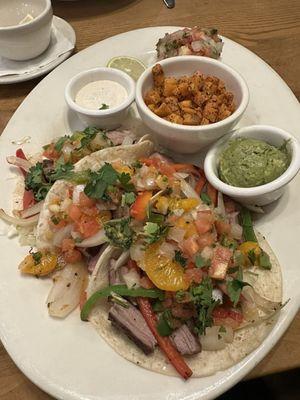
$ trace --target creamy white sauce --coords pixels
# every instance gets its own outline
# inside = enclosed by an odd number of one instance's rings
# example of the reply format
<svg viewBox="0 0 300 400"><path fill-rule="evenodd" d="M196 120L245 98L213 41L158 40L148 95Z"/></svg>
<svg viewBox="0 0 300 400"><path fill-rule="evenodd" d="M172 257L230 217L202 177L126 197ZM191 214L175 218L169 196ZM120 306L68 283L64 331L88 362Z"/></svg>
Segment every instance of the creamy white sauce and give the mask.
<svg viewBox="0 0 300 400"><path fill-rule="evenodd" d="M118 83L110 80L100 80L93 82L89 83L79 90L75 98L75 102L80 106L87 109L94 110L98 110L102 107L104 109L110 109L114 108L118 106L124 102L128 96L126 89Z"/></svg>

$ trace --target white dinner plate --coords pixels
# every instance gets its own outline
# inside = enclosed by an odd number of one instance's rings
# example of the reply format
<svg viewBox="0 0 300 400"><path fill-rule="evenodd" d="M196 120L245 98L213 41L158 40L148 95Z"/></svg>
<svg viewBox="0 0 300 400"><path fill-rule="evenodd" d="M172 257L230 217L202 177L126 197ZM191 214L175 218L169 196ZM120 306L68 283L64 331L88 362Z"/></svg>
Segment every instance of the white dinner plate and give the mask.
<svg viewBox="0 0 300 400"><path fill-rule="evenodd" d="M40 76L44 75L52 70L68 58L73 53L76 42L76 37L75 32L72 26L68 22L61 18L53 15L53 27L69 40L69 42L73 45L72 49L62 54L52 61L43 66L37 68L29 72L18 75L10 75L0 76L0 84L11 84L31 80Z"/></svg>
<svg viewBox="0 0 300 400"><path fill-rule="evenodd" d="M257 222L257 227L267 238L278 257L282 266L284 299L291 299L280 315L278 322L268 337L260 346L237 365L209 377L190 379L187 383L177 377L170 377L147 371L123 359L111 349L89 324L80 321L78 309L64 321L49 318L45 301L51 285L51 279L24 278L16 268L28 249L19 247L16 239L11 240L4 236L0 238L1 263L0 270L0 331L3 344L19 368L37 385L47 392L60 399L117 400L190 400L215 398L242 378L267 354L287 328L298 310L300 297L299 248L300 226L300 175L289 186L281 200L270 206ZM109 38L82 51L65 62L38 84L19 107L10 121L0 139L1 168L0 173L1 194L0 207L11 210L11 195L15 182L13 174L5 160L6 155L13 154L17 147L10 142L29 134L33 140L23 146L25 152L33 152L53 138L79 127L77 119L68 113L64 100L64 89L70 78L82 70L105 65L110 58L120 55L134 56L147 63L153 62L155 44L164 33L173 31L176 27L153 27L129 32ZM300 109L298 101L283 80L263 61L247 49L228 39L224 39L225 43L222 60L240 72L248 83L250 91L250 102L240 125L259 124L271 124L287 130L300 138ZM1 230L6 226L1 223Z"/></svg>

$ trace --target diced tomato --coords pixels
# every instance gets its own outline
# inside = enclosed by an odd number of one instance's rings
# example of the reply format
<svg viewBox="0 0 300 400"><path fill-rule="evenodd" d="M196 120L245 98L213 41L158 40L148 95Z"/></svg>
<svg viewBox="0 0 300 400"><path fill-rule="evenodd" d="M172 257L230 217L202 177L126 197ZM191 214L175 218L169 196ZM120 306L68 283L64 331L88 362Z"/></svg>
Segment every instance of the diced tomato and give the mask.
<svg viewBox="0 0 300 400"><path fill-rule="evenodd" d="M79 250L74 249L73 250L69 250L64 253L63 254L64 259L66 263L74 263L81 260L82 256L82 255Z"/></svg>
<svg viewBox="0 0 300 400"><path fill-rule="evenodd" d="M81 209L82 213L88 216L95 217L97 217L99 215L99 211L97 207L95 205L91 207L84 207Z"/></svg>
<svg viewBox="0 0 300 400"><path fill-rule="evenodd" d="M187 269L185 272L185 278L187 282L188 282L190 286L193 282L198 284L202 281L203 273L202 275L202 270L199 268L193 268L191 269Z"/></svg>
<svg viewBox="0 0 300 400"><path fill-rule="evenodd" d="M34 198L34 194L33 194L32 190L24 190L23 199L23 210L25 210L30 207L33 206L36 202Z"/></svg>
<svg viewBox="0 0 300 400"><path fill-rule="evenodd" d="M195 263L191 261L189 261L185 268L187 269L191 269L196 268Z"/></svg>
<svg viewBox="0 0 300 400"><path fill-rule="evenodd" d="M141 287L145 288L146 289L156 288L155 287L155 286L152 282L148 277L144 275L140 279L140 283Z"/></svg>
<svg viewBox="0 0 300 400"><path fill-rule="evenodd" d="M197 230L197 231L200 235L206 233L210 231L213 225L213 216L211 212L212 211L201 211L197 213L197 220L196 218L195 223Z"/></svg>
<svg viewBox="0 0 300 400"><path fill-rule="evenodd" d="M229 326L233 328L233 329L237 329L243 321L243 317L242 313L238 310L234 310L220 306L217 306L212 312L213 319L214 321L214 325L216 325L221 326L219 325Z"/></svg>
<svg viewBox="0 0 300 400"><path fill-rule="evenodd" d="M68 214L71 220L75 221L76 222L80 221L80 220L82 213L80 207L77 205L73 204L69 207L68 212Z"/></svg>
<svg viewBox="0 0 300 400"><path fill-rule="evenodd" d="M80 192L79 197L79 205L82 207L91 207L95 205L95 201L94 199L90 199L84 192Z"/></svg>
<svg viewBox="0 0 300 400"><path fill-rule="evenodd" d="M53 144L49 144L45 150L44 149L43 156L45 157L52 160L56 160L60 157L60 153L55 150L55 145Z"/></svg>
<svg viewBox="0 0 300 400"><path fill-rule="evenodd" d="M94 235L99 231L100 227L100 225L98 221L94 218L84 215L82 215L82 216L78 222L76 223L75 230L79 232L84 238L88 238Z"/></svg>
<svg viewBox="0 0 300 400"><path fill-rule="evenodd" d="M158 172L159 172L163 175L166 175L167 177L171 177L176 171L172 163L163 159L162 158L153 156L153 157L141 159L142 163L148 166L152 166L156 168Z"/></svg>
<svg viewBox="0 0 300 400"><path fill-rule="evenodd" d="M150 191L146 191L139 193L135 201L131 207L130 210L130 216L139 221L144 221L146 218L147 207L152 196L152 192Z"/></svg>
<svg viewBox="0 0 300 400"><path fill-rule="evenodd" d="M66 239L63 239L61 248L63 252L66 252L74 249L75 247L75 241L73 239L69 238L64 238Z"/></svg>
<svg viewBox="0 0 300 400"><path fill-rule="evenodd" d="M199 250L199 245L197 240L197 236L192 236L182 242L181 247L184 254L192 258Z"/></svg>
<svg viewBox="0 0 300 400"><path fill-rule="evenodd" d="M225 279L230 260L231 260L232 254L232 250L226 247L222 246L216 246L213 252L213 256L209 270L209 276L212 278L221 280Z"/></svg>
<svg viewBox="0 0 300 400"><path fill-rule="evenodd" d="M214 234L209 232L204 234L203 234L198 237L197 241L199 246L199 250L201 251L202 250L207 246L212 246L210 245L214 244L215 240L216 239Z"/></svg>
<svg viewBox="0 0 300 400"><path fill-rule="evenodd" d="M231 226L228 222L220 220L216 220L218 221L215 221L215 226L218 234L221 235L225 234L227 235L231 233Z"/></svg>

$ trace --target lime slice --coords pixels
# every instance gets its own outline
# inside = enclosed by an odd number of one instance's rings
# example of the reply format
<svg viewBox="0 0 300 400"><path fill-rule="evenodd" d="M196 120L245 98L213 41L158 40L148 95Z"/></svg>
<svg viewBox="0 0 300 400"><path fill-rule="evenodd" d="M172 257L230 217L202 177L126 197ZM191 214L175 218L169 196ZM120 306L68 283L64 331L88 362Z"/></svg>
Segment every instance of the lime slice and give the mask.
<svg viewBox="0 0 300 400"><path fill-rule="evenodd" d="M118 56L118 57L111 58L107 64L107 67L118 69L122 71L127 73L130 76L136 81L144 71L145 71L146 67L141 61L133 57L125 56Z"/></svg>

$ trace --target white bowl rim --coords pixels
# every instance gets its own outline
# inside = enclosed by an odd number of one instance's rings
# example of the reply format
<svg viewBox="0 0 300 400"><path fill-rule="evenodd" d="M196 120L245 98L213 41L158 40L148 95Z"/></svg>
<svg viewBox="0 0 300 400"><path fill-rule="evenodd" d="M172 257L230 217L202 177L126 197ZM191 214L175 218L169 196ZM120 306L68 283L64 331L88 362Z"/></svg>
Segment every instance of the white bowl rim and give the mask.
<svg viewBox="0 0 300 400"><path fill-rule="evenodd" d="M36 17L32 20L20 25L14 25L3 27L0 26L0 32L2 31L17 30L25 28L30 25L33 25L39 22L44 16L48 14L52 7L51 0L45 0L46 4L46 6L44 10Z"/></svg>
<svg viewBox="0 0 300 400"><path fill-rule="evenodd" d="M77 112L91 116L97 116L97 117L113 115L118 112L123 110L130 106L134 102L135 94L135 83L133 79L126 73L117 69L106 67L97 67L91 69L82 71L71 78L67 85L65 89L65 99L70 108L71 108ZM70 92L74 84L80 79L84 76L88 75L95 72L106 72L113 75L117 75L125 79L128 83L130 89L127 97L125 101L118 106L110 109L102 110L90 110L80 106L74 102L71 96Z"/></svg>
<svg viewBox="0 0 300 400"><path fill-rule="evenodd" d="M141 88L147 76L151 73L153 65L147 68L138 79L136 86L136 102L150 118L154 119L155 121L164 125L180 131L184 129L188 132L194 132L213 130L221 126L227 125L240 117L244 113L249 101L249 89L245 80L235 69L221 61L202 56L195 56L189 55L187 56L179 56L173 57L156 62L154 65L158 63L163 66L184 61L198 61L201 63L212 64L216 65L230 73L238 82L241 87L242 93L242 98L240 104L234 112L228 117L218 122L205 125L199 125L195 126L171 123L158 116L149 109L145 103L142 94Z"/></svg>
<svg viewBox="0 0 300 400"><path fill-rule="evenodd" d="M214 144L209 150L206 155L204 163L204 168L205 174L209 182L217 189L228 196L245 197L263 195L281 188L290 182L296 175L300 168L300 146L298 140L291 134L280 128L269 125L252 125L240 128L228 133ZM290 140L292 152L290 165L284 173L274 180L266 184L249 188L238 187L232 186L221 181L215 173L213 168L213 164L219 148L225 144L231 138L247 135L254 130L262 130L272 132L284 140Z"/></svg>

